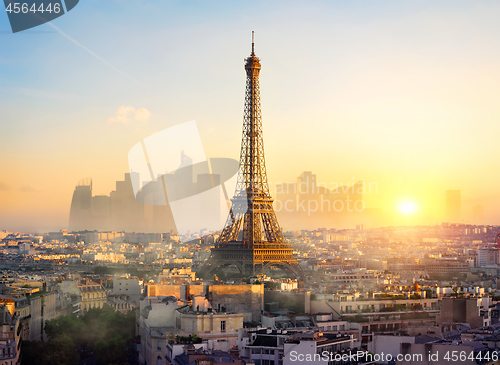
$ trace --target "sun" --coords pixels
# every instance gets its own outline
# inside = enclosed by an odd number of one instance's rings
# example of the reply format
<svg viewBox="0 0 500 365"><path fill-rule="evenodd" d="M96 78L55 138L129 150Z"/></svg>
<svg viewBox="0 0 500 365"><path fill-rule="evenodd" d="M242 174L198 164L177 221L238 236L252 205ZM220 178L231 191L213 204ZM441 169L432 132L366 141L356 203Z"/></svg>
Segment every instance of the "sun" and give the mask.
<svg viewBox="0 0 500 365"><path fill-rule="evenodd" d="M414 202L410 201L404 201L399 204L398 207L399 212L403 213L404 214L411 214L417 211L418 207L417 206Z"/></svg>

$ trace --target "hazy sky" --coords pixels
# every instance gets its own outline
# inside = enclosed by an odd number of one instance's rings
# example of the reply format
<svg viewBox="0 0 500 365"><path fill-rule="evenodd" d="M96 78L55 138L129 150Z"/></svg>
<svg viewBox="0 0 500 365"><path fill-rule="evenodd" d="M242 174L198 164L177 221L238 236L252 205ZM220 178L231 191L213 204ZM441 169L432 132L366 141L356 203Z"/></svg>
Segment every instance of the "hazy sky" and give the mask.
<svg viewBox="0 0 500 365"><path fill-rule="evenodd" d="M380 208L394 216L392 223L437 223L443 219L445 189L461 189L463 222L470 221L473 204L484 204L486 223L500 223L499 101L500 69L500 3L496 1L184 1L82 0L72 11L48 24L12 35L5 11L0 13L0 229L53 229L66 227L73 188L81 178L93 177L94 194L108 194L128 169L127 155L130 148L147 135L180 123L196 119L207 156L239 158L245 84L244 59L250 52L251 30L256 32L256 54L262 59L261 90L266 160L270 182L293 181L304 169L315 172L319 181L345 183L360 180L379 183L378 193L364 197L368 207ZM397 212L398 203L411 199L419 210L406 218Z"/></svg>

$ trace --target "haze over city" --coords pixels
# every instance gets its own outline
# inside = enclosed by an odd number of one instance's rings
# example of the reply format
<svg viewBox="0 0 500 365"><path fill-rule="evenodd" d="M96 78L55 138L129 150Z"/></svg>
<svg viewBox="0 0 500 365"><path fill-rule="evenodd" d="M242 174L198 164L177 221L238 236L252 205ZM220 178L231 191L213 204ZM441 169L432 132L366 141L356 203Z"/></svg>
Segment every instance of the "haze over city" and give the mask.
<svg viewBox="0 0 500 365"><path fill-rule="evenodd" d="M497 158L499 153L496 92L499 79L498 3L491 2L420 2L336 3L258 2L246 5L223 2L164 4L124 1L99 3L85 2L78 7L80 17L93 22L75 22L71 13L52 22L11 38L1 33L0 106L2 142L0 146L0 220L5 228L41 231L67 227L72 191L80 179L92 177L94 194L108 194L128 170L126 154L135 143L157 131L195 119L208 157L238 158L242 116L241 59L249 50L249 30L256 30L256 49L265 65L261 75L266 160L271 184L294 181L304 170L316 173L318 182L348 184L358 181L378 183L378 192L363 196L367 208L381 209L387 218L381 224L433 224L445 221L445 190L461 190L462 208L461 222L472 222L472 206L484 205L484 223L493 223L500 218ZM415 206L414 211L403 215L398 207L409 202ZM7 28L7 15L0 14L0 28Z"/></svg>
<svg viewBox="0 0 500 365"><path fill-rule="evenodd" d="M11 365L289 365L304 364L325 365L498 364L500 359L500 210L497 88L500 83L499 2L431 1L254 1L250 3L213 1L85 0L4 0L6 12L0 11L0 313L0 364Z"/></svg>

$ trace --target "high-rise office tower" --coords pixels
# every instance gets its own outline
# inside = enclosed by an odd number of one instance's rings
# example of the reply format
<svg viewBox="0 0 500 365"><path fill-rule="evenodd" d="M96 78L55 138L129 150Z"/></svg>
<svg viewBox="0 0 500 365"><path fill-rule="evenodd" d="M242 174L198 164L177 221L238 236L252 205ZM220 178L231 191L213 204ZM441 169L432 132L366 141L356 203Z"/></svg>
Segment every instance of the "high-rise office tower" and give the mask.
<svg viewBox="0 0 500 365"><path fill-rule="evenodd" d="M139 174L135 172L125 173L125 181L116 181L116 190L112 191L110 195L111 209L111 223L114 230L135 231L141 231L144 225L143 221L144 217L143 205L137 201L134 194L132 181L136 180L138 186Z"/></svg>
<svg viewBox="0 0 500 365"><path fill-rule="evenodd" d="M91 213L92 221L92 229L95 229L99 231L105 231L111 229L111 224L110 220L111 214L111 200L109 196L105 195L97 195L92 198L92 215Z"/></svg>
<svg viewBox="0 0 500 365"><path fill-rule="evenodd" d="M92 205L92 179L89 178L80 180L76 186L73 194L70 211L69 224L69 229L75 231L91 229L92 223L91 219Z"/></svg>
<svg viewBox="0 0 500 365"><path fill-rule="evenodd" d="M314 173L313 175L311 171L304 171L297 179L297 190L299 194L316 194L317 192L316 176Z"/></svg>

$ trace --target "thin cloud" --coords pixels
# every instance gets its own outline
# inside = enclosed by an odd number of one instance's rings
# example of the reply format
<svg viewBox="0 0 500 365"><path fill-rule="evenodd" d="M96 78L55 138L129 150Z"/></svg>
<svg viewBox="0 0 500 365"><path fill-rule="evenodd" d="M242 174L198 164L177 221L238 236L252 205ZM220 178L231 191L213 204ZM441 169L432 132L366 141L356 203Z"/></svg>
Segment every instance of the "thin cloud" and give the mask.
<svg viewBox="0 0 500 365"><path fill-rule="evenodd" d="M9 189L11 188L10 185L9 185L6 183L2 181L0 181L0 191L10 190Z"/></svg>
<svg viewBox="0 0 500 365"><path fill-rule="evenodd" d="M123 75L131 80L135 83L140 84L137 80L132 77L124 72L118 69L114 66L111 64L77 41L69 36L56 26L50 22L45 23L57 30L59 33L72 42L82 48L94 57L110 67L117 72Z"/></svg>
<svg viewBox="0 0 500 365"><path fill-rule="evenodd" d="M108 122L113 123L117 123L128 124L134 121L138 121L147 124L147 123L151 116L151 112L144 108L137 109L131 106L120 106L117 110L113 116L108 119Z"/></svg>
<svg viewBox="0 0 500 365"><path fill-rule="evenodd" d="M40 191L37 188L30 185L23 185L19 190L22 192L31 192Z"/></svg>

